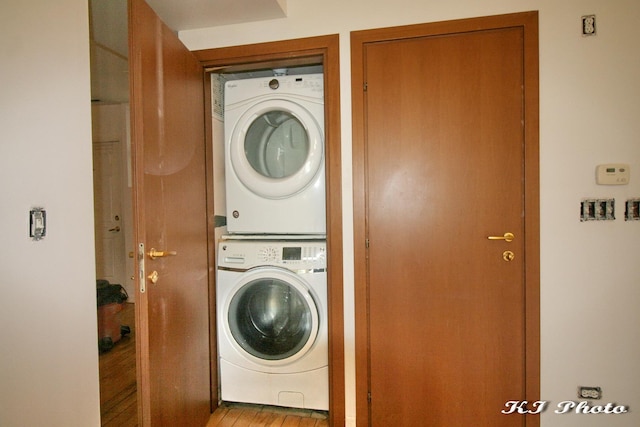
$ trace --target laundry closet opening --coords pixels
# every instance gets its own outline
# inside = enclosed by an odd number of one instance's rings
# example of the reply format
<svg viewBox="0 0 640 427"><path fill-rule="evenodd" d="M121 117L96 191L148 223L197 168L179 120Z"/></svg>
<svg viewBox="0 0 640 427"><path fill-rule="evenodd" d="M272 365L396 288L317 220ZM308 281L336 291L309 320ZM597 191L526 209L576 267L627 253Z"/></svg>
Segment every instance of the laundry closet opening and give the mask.
<svg viewBox="0 0 640 427"><path fill-rule="evenodd" d="M260 345L251 346L250 329L259 330L263 338L274 338L278 332L298 332L302 342L308 335L314 343L324 339L327 359L324 378L328 377L328 423L335 426L344 425L345 415L343 267L341 149L340 145L339 64L339 35L328 35L307 38L193 51L204 68L207 151L207 212L209 228L211 367L212 403L213 409L226 402L221 385L219 331L229 335L247 332L246 349L233 344L234 356L242 354L246 363L257 361L251 358L266 349ZM217 302L219 254L224 236L229 234L229 216L236 210L244 216L244 208L229 211L227 204L224 147L224 100L217 93L223 90L223 83L266 77L268 83L274 79L284 82L288 78L302 78L322 74L324 124L317 126L324 139L322 157L324 168L322 180L325 187L323 214L325 232L304 233L317 238L296 243L269 240L272 244L237 250L228 245L226 251L239 252L241 256L226 255L225 263L252 257L262 263L260 268L272 268L283 275L273 275L267 283L259 277L248 277L248 283L238 282L234 288L255 289L257 297L253 300L242 297L243 292L238 292L238 298ZM287 134L296 146L305 149L313 145L313 135L306 140L299 135L305 118L297 114L272 116L267 111L265 121L281 125L267 130L264 123L251 129L255 135L265 132L275 139L262 138L263 153L275 157L284 147L270 143ZM259 302L271 301L275 307L285 299L298 302L285 304L287 308L299 322L299 329L276 320L275 311L271 312L272 318L253 316L248 323L236 318L228 326L218 325L217 303L252 311ZM303 156L295 153L289 158L295 165L246 158L250 168L252 162L275 175L290 172ZM315 364L303 357L296 359L298 352L287 356L271 354L271 361L260 360L261 366L267 365L276 371L297 363ZM288 263L298 263L302 270L318 270L319 274L302 276L273 265L264 266L265 259L275 259ZM320 356L316 346L292 342L283 343L281 348L295 349L299 347L313 359ZM297 406L301 396L293 389L294 393L281 393L281 406ZM323 301L314 284L325 281L326 305L321 309L312 308ZM237 239L230 241L244 248L252 239ZM247 260L244 268L231 267L224 273L232 273L246 269ZM275 200L288 192L283 188L279 194L269 194ZM297 278L307 283L303 287L297 288ZM318 316L323 322L315 320L314 311ZM325 262L325 267L315 264ZM266 112L254 112L258 116ZM324 239L317 239L323 233Z"/></svg>
<svg viewBox="0 0 640 427"><path fill-rule="evenodd" d="M324 78L322 65L211 74L212 143L214 170L223 171L214 180L214 217L218 219L216 270L216 303L217 361L219 400L228 402L266 405L325 411L329 410L329 376L328 372L325 175L324 138Z"/></svg>

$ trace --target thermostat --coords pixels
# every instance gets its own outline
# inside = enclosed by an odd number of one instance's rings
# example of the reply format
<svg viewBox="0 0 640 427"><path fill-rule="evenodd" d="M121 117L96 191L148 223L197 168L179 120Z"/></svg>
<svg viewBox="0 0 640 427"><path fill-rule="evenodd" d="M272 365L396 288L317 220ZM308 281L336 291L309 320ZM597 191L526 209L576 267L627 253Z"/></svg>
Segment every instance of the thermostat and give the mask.
<svg viewBox="0 0 640 427"><path fill-rule="evenodd" d="M596 183L600 185L625 185L629 183L630 176L629 165L627 164L603 164L597 166L596 173Z"/></svg>

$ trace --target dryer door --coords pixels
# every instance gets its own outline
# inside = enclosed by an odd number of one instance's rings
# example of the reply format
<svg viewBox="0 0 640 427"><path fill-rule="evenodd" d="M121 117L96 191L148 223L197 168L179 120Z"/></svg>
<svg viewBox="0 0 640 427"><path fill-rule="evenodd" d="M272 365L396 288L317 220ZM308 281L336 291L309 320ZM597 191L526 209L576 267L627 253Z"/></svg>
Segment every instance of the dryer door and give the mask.
<svg viewBox="0 0 640 427"><path fill-rule="evenodd" d="M319 172L323 159L323 131L321 125L309 111L296 103L284 100L267 100L254 105L242 115L232 133L229 143L229 154L234 173L247 189L260 196L271 199L279 199L289 197L305 189L314 179ZM323 116L316 119L323 121Z"/></svg>
<svg viewBox="0 0 640 427"><path fill-rule="evenodd" d="M293 273L275 268L265 268L257 274L251 274L241 281L232 293L226 305L227 313L227 325L235 346L246 357L256 362L269 365L289 363L304 356L313 344L318 333L319 325L318 309L308 289L300 278Z"/></svg>

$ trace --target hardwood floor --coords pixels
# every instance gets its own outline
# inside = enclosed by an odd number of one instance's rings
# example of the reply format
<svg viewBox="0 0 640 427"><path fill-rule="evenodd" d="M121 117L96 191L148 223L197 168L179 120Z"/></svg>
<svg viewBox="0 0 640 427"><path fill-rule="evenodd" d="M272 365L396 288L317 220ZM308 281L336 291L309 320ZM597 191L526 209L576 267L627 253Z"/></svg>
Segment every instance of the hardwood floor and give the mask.
<svg viewBox="0 0 640 427"><path fill-rule="evenodd" d="M233 404L223 403L212 415L206 427L319 427L328 427L328 419L326 413L307 410L282 408L277 407L242 404Z"/></svg>
<svg viewBox="0 0 640 427"><path fill-rule="evenodd" d="M135 318L134 303L125 303L124 309L119 313L121 324L131 327L131 333L117 342L111 350L99 356L101 417L103 427L138 427L136 387L135 354ZM307 410L232 403L223 403L211 416L207 427L328 427L328 419L326 413Z"/></svg>
<svg viewBox="0 0 640 427"><path fill-rule="evenodd" d="M118 314L122 325L128 325L131 329L131 333L117 342L111 350L99 356L100 386L101 419L103 427L134 427L138 425L137 410L135 357L136 359L135 340L135 318L134 303L125 303L122 311Z"/></svg>

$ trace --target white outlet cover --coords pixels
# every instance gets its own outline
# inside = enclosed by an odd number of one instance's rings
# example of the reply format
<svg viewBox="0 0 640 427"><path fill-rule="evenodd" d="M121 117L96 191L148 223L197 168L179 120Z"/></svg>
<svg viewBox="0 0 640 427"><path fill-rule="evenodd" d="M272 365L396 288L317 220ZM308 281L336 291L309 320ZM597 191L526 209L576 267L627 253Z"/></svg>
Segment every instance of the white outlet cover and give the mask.
<svg viewBox="0 0 640 427"><path fill-rule="evenodd" d="M585 36L592 36L596 34L596 16L594 15L586 15L581 17L582 23L582 35Z"/></svg>

